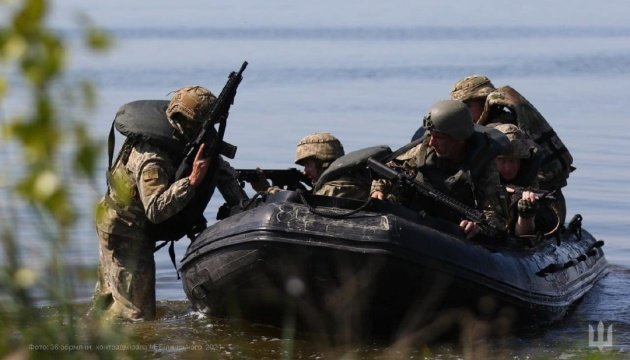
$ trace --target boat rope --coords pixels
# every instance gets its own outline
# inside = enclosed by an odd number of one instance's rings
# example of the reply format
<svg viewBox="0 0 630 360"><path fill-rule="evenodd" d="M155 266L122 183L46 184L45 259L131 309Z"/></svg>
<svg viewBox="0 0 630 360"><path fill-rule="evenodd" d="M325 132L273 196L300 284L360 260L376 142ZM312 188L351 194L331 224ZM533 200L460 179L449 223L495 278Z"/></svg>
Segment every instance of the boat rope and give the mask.
<svg viewBox="0 0 630 360"><path fill-rule="evenodd" d="M311 213L325 217L336 219L341 219L350 217L350 216L359 212L366 208L370 203L371 205L372 198L368 198L361 206L348 212L341 213L337 212L319 210L314 207L309 203L304 195L303 191L298 189L297 192L301 202L308 208Z"/></svg>
<svg viewBox="0 0 630 360"><path fill-rule="evenodd" d="M598 240L592 244L585 253L581 254L575 258L568 261L564 263L553 263L547 266L536 273L536 275L541 276L563 270L576 265L580 262L584 261L591 257L598 255L599 253L598 249L604 245L604 240Z"/></svg>
<svg viewBox="0 0 630 360"><path fill-rule="evenodd" d="M260 197L266 193L263 191L260 192L257 192L246 204L241 206L242 210L248 210L253 203Z"/></svg>
<svg viewBox="0 0 630 360"><path fill-rule="evenodd" d="M521 235L517 237L520 239L524 239L528 242L528 246L532 247L539 243L545 239L549 239L555 235L557 239L557 244L560 245L560 239L559 230L561 227L560 216L558 210L554 207L551 208L555 215L556 223L552 229L546 232L539 231L533 235ZM580 234L578 237L581 237L581 232ZM581 222L581 216L580 219Z"/></svg>

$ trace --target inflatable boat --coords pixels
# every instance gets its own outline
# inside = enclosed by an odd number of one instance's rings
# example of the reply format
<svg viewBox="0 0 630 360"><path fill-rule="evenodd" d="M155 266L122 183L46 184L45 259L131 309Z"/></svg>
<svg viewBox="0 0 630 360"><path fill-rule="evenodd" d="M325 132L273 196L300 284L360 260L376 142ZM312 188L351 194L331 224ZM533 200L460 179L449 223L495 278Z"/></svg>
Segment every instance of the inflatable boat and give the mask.
<svg viewBox="0 0 630 360"><path fill-rule="evenodd" d="M515 237L500 241L489 239L467 239L457 226L392 203L373 199L367 202L305 194L299 190L281 192L254 201L243 211L215 223L202 232L189 246L180 266L185 293L195 308L215 314L283 326L289 320L300 328L318 331L335 332L342 328L365 333L381 333L422 326L447 309L467 308L480 316L502 316L510 313L516 323L540 324L558 320L606 274L607 263L602 249L603 241L597 240L582 227L582 218L578 215L551 236L529 243Z"/></svg>

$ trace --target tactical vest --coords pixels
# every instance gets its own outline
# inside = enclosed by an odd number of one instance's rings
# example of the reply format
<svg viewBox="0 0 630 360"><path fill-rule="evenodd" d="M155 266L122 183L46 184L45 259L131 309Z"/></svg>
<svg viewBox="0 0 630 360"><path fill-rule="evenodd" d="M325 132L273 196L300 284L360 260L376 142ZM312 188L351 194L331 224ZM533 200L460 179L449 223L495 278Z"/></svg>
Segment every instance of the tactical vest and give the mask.
<svg viewBox="0 0 630 360"><path fill-rule="evenodd" d="M558 189L567 185L567 180L571 172L575 169L572 165L573 159L568 150L550 125L528 100L510 86L503 86L488 95L483 113L477 123L484 125L497 120L491 117L492 109L498 107L507 107L515 117L515 125L517 126L540 146L542 158L538 176L541 189L549 190Z"/></svg>
<svg viewBox="0 0 630 360"><path fill-rule="evenodd" d="M110 195L111 187L110 177L111 171L118 167L117 165L126 163L132 147L139 142L147 142L171 154L177 165L183 158L186 142L177 137L166 116L165 111L169 104L168 100L139 100L124 105L118 110L110 131L108 145L109 166L108 171L108 192L105 197L108 205L116 210L119 216L125 217L125 210L116 204ZM167 241L178 240L185 235L192 236L205 228L206 220L203 213L216 187L216 166L214 170L210 169L203 182L196 190L193 199L176 215L158 224L147 221L147 236L156 241ZM114 164L112 162L115 139L114 128L127 137Z"/></svg>
<svg viewBox="0 0 630 360"><path fill-rule="evenodd" d="M445 168L442 160L438 158L434 150L428 146L430 137L424 139L417 163L419 169L417 180L428 182L439 191L444 193L473 208L479 208L480 200L475 186L479 181L486 167L498 154L506 151L506 142L502 140L497 144L491 137L497 133L482 131L475 131L466 145L466 155L463 161L455 168ZM460 215L440 205L432 204L435 211L434 215L456 222L462 219Z"/></svg>

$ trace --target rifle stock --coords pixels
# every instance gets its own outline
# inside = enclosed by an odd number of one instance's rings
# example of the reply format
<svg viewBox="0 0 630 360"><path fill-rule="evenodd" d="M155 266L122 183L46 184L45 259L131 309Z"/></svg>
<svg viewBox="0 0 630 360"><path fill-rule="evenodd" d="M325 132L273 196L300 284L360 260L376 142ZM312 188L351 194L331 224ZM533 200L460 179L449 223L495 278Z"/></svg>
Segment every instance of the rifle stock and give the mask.
<svg viewBox="0 0 630 360"><path fill-rule="evenodd" d="M482 233L490 237L496 238L501 236L505 233L486 218L483 212L472 208L447 195L440 192L428 184L419 181L404 172L400 172L388 167L384 164L370 157L367 161L367 166L385 179L393 180L405 185L412 186L421 194L455 211L463 217L476 223L480 226Z"/></svg>

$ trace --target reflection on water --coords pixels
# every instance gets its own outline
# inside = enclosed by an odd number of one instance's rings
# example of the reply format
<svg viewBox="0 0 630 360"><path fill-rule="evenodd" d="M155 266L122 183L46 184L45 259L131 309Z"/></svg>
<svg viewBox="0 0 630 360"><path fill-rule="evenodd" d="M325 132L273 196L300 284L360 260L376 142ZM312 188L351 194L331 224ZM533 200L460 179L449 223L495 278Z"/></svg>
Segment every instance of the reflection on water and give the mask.
<svg viewBox="0 0 630 360"><path fill-rule="evenodd" d="M217 318L192 310L188 301L159 301L158 306L158 320L123 324L123 329L131 336L127 344L109 344L109 351L113 352L131 349L143 357L172 359L177 358L279 359L288 357L316 359L349 357L362 358L420 358L427 356L448 359L465 357L490 358L580 358L597 355L600 351L595 347L588 347L588 325L596 326L599 321L614 326L613 349L606 349L606 354L622 359L630 344L630 314L619 310L630 307L630 301L622 291L630 286L630 275L628 269L612 266L611 273L598 284L572 311L566 319L547 328L523 330L516 335L488 338L469 344L457 336L427 346L420 344L408 343L403 347L390 348L397 339L371 339L356 343L337 343L332 339L316 334L298 334L294 338L279 328L240 321ZM79 304L77 313L84 313L87 307ZM55 314L55 308L47 308L51 314Z"/></svg>

